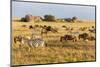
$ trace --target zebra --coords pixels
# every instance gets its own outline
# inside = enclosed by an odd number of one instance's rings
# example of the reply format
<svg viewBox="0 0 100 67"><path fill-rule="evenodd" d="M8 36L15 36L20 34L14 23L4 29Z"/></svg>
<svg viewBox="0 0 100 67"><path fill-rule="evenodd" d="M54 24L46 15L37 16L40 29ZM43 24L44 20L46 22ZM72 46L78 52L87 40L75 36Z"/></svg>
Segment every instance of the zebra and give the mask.
<svg viewBox="0 0 100 67"><path fill-rule="evenodd" d="M42 47L47 46L45 44L45 40L44 42L43 38L38 38L30 39L23 37L22 38L21 44L22 42L22 44L26 44L30 47L36 47L41 46Z"/></svg>

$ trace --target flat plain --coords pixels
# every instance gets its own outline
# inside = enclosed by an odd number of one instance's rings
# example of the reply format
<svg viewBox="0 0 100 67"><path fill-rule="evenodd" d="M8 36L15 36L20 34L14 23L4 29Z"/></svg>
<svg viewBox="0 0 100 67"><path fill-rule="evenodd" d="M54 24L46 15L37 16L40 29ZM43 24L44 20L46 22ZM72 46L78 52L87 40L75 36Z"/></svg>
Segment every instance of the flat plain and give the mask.
<svg viewBox="0 0 100 67"><path fill-rule="evenodd" d="M23 22L19 21L19 19L15 20L12 20L12 64L14 65L18 65L16 64L20 65L33 64L44 64L53 63L68 62L72 62L89 61L93 61L97 60L94 58L96 57L95 54L96 53L95 50L95 40L93 41L86 41L80 40L76 42L70 41L60 42L60 37L66 34L67 34L68 30L67 32L66 30L62 28L63 25L70 26L74 29L73 32L78 31L80 33L82 33L83 31L79 31L78 28L83 27L88 27L95 26L95 21L91 20L85 20L82 22L71 23L67 22L44 22L46 21L38 22ZM47 35L44 35L44 39L47 44L47 47L42 47L44 48L39 47L35 48L31 48L31 52L28 51L28 48L30 48L26 45L21 46L23 47L19 47L19 43L15 44L13 40L15 35L21 35L30 36L33 30L29 29L28 26L31 25L40 25L44 26L42 25L50 26L54 27L58 29L58 32L56 33L49 32ZM35 36L39 36L40 35L40 31L41 30L37 29L35 31ZM28 27L22 27L22 25L26 25ZM84 32L88 32L89 31L85 31ZM94 33L93 35L95 35Z"/></svg>

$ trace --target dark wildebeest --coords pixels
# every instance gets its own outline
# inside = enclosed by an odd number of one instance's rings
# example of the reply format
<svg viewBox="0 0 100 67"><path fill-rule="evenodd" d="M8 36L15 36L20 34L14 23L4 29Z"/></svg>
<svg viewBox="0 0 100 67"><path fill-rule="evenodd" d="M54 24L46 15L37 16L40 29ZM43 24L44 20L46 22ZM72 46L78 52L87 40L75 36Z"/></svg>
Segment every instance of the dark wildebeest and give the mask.
<svg viewBox="0 0 100 67"><path fill-rule="evenodd" d="M27 27L27 25L22 25L22 27Z"/></svg>
<svg viewBox="0 0 100 67"><path fill-rule="evenodd" d="M95 27L94 29L90 29L88 30L92 33L95 33L96 29L95 31Z"/></svg>
<svg viewBox="0 0 100 67"><path fill-rule="evenodd" d="M20 42L20 44L22 40L22 36L20 35L16 36L14 36L14 43Z"/></svg>
<svg viewBox="0 0 100 67"><path fill-rule="evenodd" d="M61 27L66 28L66 26L64 25Z"/></svg>
<svg viewBox="0 0 100 67"><path fill-rule="evenodd" d="M93 35L89 35L88 33L81 33L83 34L79 34L78 38L80 39L92 41L96 39L95 38Z"/></svg>
<svg viewBox="0 0 100 67"><path fill-rule="evenodd" d="M94 36L90 36L87 38L90 42L91 41L95 40L95 37Z"/></svg>
<svg viewBox="0 0 100 67"><path fill-rule="evenodd" d="M88 28L86 27L80 27L79 29L80 31L84 31Z"/></svg>
<svg viewBox="0 0 100 67"><path fill-rule="evenodd" d="M39 25L34 25L34 27L39 27Z"/></svg>
<svg viewBox="0 0 100 67"><path fill-rule="evenodd" d="M88 37L89 36L88 33L81 33L83 34L79 34L78 38L81 39L86 40Z"/></svg>
<svg viewBox="0 0 100 67"><path fill-rule="evenodd" d="M60 37L60 42L64 41L71 40L74 42L78 41L77 40L75 36L71 35L65 35Z"/></svg>
<svg viewBox="0 0 100 67"><path fill-rule="evenodd" d="M91 29L90 27L88 31L92 33L95 33L96 30L94 26L91 26Z"/></svg>
<svg viewBox="0 0 100 67"><path fill-rule="evenodd" d="M34 28L31 24L29 27L29 29L33 29Z"/></svg>
<svg viewBox="0 0 100 67"><path fill-rule="evenodd" d="M90 27L88 31L92 33L95 33L96 30L94 26L91 26L91 29Z"/></svg>
<svg viewBox="0 0 100 67"><path fill-rule="evenodd" d="M41 31L41 34L47 34L49 32L53 32L54 33L58 32L57 29L53 28L50 26L48 26L44 25Z"/></svg>
<svg viewBox="0 0 100 67"><path fill-rule="evenodd" d="M48 31L52 31L50 32L57 33L58 31L58 29L56 28L52 28L51 26L47 26L46 29Z"/></svg>

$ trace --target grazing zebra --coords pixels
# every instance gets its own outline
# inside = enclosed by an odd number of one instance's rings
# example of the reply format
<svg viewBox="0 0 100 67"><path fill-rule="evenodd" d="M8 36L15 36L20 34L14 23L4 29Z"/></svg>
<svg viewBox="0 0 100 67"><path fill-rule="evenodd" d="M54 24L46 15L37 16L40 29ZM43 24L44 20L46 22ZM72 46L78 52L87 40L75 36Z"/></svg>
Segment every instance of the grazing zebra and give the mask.
<svg viewBox="0 0 100 67"><path fill-rule="evenodd" d="M28 39L24 37L22 37L22 42L20 43L25 44L26 44L31 47L38 47L39 46L44 47L45 45L45 41L41 38L29 39Z"/></svg>

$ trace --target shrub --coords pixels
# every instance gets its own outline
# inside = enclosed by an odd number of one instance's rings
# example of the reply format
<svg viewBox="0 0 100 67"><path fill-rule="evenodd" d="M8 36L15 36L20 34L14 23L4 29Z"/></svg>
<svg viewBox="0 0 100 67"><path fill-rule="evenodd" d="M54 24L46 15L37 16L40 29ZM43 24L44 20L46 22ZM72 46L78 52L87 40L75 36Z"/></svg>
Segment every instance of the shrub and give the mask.
<svg viewBox="0 0 100 67"><path fill-rule="evenodd" d="M70 18L66 18L65 21L70 22L73 20Z"/></svg>
<svg viewBox="0 0 100 67"><path fill-rule="evenodd" d="M23 16L21 19L22 22L27 22L25 18Z"/></svg>
<svg viewBox="0 0 100 67"><path fill-rule="evenodd" d="M73 18L72 16L72 22L74 22L78 19L75 15Z"/></svg>
<svg viewBox="0 0 100 67"><path fill-rule="evenodd" d="M29 15L29 14L25 16L25 21L28 22L32 21L32 15Z"/></svg>
<svg viewBox="0 0 100 67"><path fill-rule="evenodd" d="M44 15L44 20L47 21L55 21L55 16L51 15Z"/></svg>

